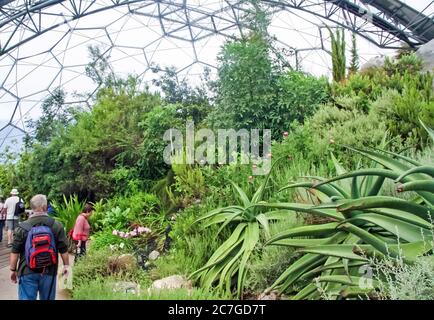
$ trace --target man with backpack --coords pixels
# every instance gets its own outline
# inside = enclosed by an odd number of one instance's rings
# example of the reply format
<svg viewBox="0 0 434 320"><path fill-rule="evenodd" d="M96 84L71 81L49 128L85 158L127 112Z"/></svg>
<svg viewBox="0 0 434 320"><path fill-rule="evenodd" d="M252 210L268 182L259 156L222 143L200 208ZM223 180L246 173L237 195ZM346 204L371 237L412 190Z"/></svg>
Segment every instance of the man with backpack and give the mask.
<svg viewBox="0 0 434 320"><path fill-rule="evenodd" d="M20 215L25 212L24 203L22 199L18 197L19 193L17 189L11 189L11 197L7 198L3 206L3 210L6 211L6 227L8 239L8 247L12 247L13 235L14 231L18 225Z"/></svg>
<svg viewBox="0 0 434 320"><path fill-rule="evenodd" d="M17 283L17 277L19 282L18 294L20 300L36 300L38 293L40 300L54 300L56 295L56 280L58 265L58 254L60 253L63 263L63 275L66 276L69 269L69 260L66 237L64 229L61 223L48 216L47 211L47 200L45 195L36 195L30 200L30 205L33 212L27 221L20 223L15 232L11 253L10 262L11 278L12 282Z"/></svg>

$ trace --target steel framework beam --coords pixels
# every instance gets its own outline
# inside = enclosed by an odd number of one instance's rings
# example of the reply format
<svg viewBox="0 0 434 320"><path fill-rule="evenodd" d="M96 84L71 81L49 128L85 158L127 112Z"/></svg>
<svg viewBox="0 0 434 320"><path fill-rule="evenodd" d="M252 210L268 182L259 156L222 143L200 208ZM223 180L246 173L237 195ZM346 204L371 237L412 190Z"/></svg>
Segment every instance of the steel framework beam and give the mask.
<svg viewBox="0 0 434 320"><path fill-rule="evenodd" d="M232 0L222 1L222 9L211 11L181 0L111 0L103 7L97 1L73 0L0 0L0 34L5 35L1 38L0 49L0 55L4 54L33 39L40 35L79 18L121 6L133 7L130 12L140 14L140 10L134 8L157 3L167 10L149 14L161 21L164 33L164 21L170 21L177 11L184 11L184 18L181 23L185 28L195 27L206 29L211 33L219 33L225 35L224 30L220 30L216 27L215 20L225 20L233 26L239 24L234 9L241 9L246 1L241 0L237 1ZM366 0L362 1L352 0L266 0L262 2L286 10L300 10L345 27L374 43L381 48L398 48L402 41L413 47L417 46L431 40L434 36L434 23L432 19L420 14L415 10L395 0L384 0L380 1ZM185 13L192 12L202 15L202 19L209 19L209 28L195 21L189 21ZM48 26L44 19L55 14L63 20ZM372 13L360 4L371 6L377 8L377 13ZM48 10L57 5L61 11L57 13ZM391 13L389 8L394 8L399 3L398 12ZM22 31L26 31L24 36L18 36ZM419 19L414 21L415 15Z"/></svg>

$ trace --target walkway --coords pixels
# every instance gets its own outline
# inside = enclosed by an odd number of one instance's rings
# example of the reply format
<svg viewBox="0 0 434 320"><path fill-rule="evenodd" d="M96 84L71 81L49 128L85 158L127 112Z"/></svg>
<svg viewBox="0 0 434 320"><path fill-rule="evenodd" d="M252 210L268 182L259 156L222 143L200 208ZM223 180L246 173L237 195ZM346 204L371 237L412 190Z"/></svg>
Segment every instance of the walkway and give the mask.
<svg viewBox="0 0 434 320"><path fill-rule="evenodd" d="M7 238L3 237L3 241L0 244L0 300L18 300L17 293L18 289L17 284L13 284L10 280L9 261L9 256L10 250L7 246ZM57 289L57 293L56 300L69 300L70 298L68 292L65 290L61 290ZM73 264L73 256L70 256L70 263Z"/></svg>

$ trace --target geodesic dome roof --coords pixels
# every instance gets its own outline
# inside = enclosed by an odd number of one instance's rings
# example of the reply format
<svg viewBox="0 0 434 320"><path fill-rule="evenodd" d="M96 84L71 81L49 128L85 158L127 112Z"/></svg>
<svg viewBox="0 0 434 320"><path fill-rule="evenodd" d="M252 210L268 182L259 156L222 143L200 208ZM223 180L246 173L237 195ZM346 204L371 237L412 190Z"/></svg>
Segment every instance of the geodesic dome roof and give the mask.
<svg viewBox="0 0 434 320"><path fill-rule="evenodd" d="M179 78L187 78L194 83L202 73L204 67L215 68L217 54L225 39L238 37L247 31L241 19L252 8L249 1L236 0L0 0L0 148L12 144L15 139L19 140L30 130L26 124L26 119L34 119L39 116L41 103L59 88L67 92L66 103L72 104L79 103L90 104L99 85L86 74L86 67L90 62L88 46L99 47L100 58L107 60L115 73L119 75L136 74L143 84L150 84L166 66L173 66ZM276 42L287 54L287 59L291 65L317 75L330 75L329 35L324 26L342 26L358 34L360 55L363 62L385 50L399 48L404 42L409 46L416 47L434 38L434 2L427 0L408 1L388 0L269 0L260 2L266 6L271 14L270 34L276 37Z"/></svg>

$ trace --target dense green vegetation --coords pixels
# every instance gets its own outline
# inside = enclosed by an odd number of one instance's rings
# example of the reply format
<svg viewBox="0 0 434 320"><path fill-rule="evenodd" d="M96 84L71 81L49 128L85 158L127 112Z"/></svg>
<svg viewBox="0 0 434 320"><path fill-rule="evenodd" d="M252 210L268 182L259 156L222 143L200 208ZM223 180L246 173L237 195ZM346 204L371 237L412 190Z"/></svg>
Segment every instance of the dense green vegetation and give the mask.
<svg viewBox="0 0 434 320"><path fill-rule="evenodd" d="M407 296L418 296L411 288L434 275L432 266L434 187L433 137L434 115L433 75L421 72L421 62L411 53L387 60L385 66L360 72L356 41L353 37L349 73L346 64L344 31L333 32L333 82L313 76L289 67L274 48L274 43L261 24L243 39L229 41L221 48L217 78L196 88L178 79L171 68L157 83L163 95L139 88L135 76L120 80L107 72L106 64L89 65L88 72L96 82L104 83L90 109L67 107L63 102L64 93L60 90L43 104L43 117L31 124L35 130L20 154L4 153L0 171L0 186L3 191L16 186L28 200L35 193L47 193L68 232L86 200L93 202L96 209L91 220L93 234L88 256L79 261L74 268L73 297L77 299L240 298L256 298L260 294L275 290L284 297L293 299L406 298L398 293L404 287ZM273 167L267 176L252 176L253 165L165 164L162 153L168 142L161 139L168 128L184 130L187 120L194 120L196 128L271 129L273 140L271 155ZM196 288L191 291L133 294L115 293L111 289L117 281L133 281L148 289L153 280L176 274L190 278ZM112 258L131 253L137 260L137 265L125 267L113 266ZM374 270L373 286L361 288L364 267ZM154 262L146 259L153 249L163 254ZM427 292L433 289L432 281L423 288Z"/></svg>

